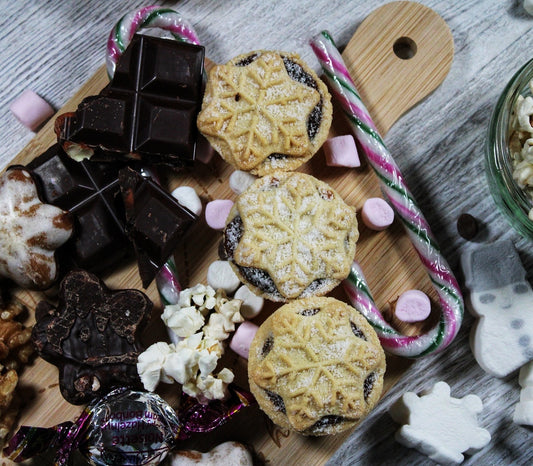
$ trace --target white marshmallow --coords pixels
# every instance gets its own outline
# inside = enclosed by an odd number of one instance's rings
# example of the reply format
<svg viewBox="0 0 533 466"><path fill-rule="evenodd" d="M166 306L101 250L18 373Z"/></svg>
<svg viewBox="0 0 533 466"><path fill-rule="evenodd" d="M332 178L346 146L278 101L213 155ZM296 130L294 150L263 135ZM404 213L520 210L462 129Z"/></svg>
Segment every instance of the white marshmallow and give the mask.
<svg viewBox="0 0 533 466"><path fill-rule="evenodd" d="M463 453L472 454L481 449L489 443L491 437L488 431L478 426L477 415L483 408L481 399L475 395L468 395L461 399L450 397L450 387L444 382L437 382L431 389L420 396L413 392L407 392L395 403L391 407L389 412L394 421L405 425L395 433L395 439L400 443L410 448L414 448L440 464L461 463L464 459Z"/></svg>
<svg viewBox="0 0 533 466"><path fill-rule="evenodd" d="M228 261L215 261L209 265L207 273L207 284L216 290L218 289L222 289L229 295L234 293L241 283Z"/></svg>
<svg viewBox="0 0 533 466"><path fill-rule="evenodd" d="M202 453L198 451L191 450L183 451L178 451L172 454L171 462L171 466L218 466L222 464L229 466L233 465L246 466L253 466L253 460L249 451L240 443L232 441L228 441L221 444L206 453Z"/></svg>
<svg viewBox="0 0 533 466"><path fill-rule="evenodd" d="M533 16L533 0L524 0L523 5L523 7L528 14Z"/></svg>
<svg viewBox="0 0 533 466"><path fill-rule="evenodd" d="M260 296L258 296L251 291L246 285L242 285L235 293L234 298L238 299L243 301L241 307L241 314L244 318L248 319L252 319L258 315L261 311L263 307L264 303L264 299Z"/></svg>
<svg viewBox="0 0 533 466"><path fill-rule="evenodd" d="M513 417L513 421L518 424L533 426L533 361L522 366L519 373L519 383L522 388L520 394L520 400L515 407Z"/></svg>
<svg viewBox="0 0 533 466"><path fill-rule="evenodd" d="M229 180L229 185L233 192L238 195L245 191L257 178L251 174L247 172L239 170L236 170L230 175Z"/></svg>
<svg viewBox="0 0 533 466"><path fill-rule="evenodd" d="M202 204L200 199L194 188L187 186L180 186L172 191L172 196L177 200L179 204L186 208L198 216L202 213Z"/></svg>

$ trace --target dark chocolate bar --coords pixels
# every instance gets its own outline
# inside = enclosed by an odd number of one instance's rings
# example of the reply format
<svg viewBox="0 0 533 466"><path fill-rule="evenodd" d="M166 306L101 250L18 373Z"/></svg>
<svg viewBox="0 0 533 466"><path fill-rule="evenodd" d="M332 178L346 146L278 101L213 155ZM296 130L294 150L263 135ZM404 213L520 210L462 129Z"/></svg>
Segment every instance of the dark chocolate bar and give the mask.
<svg viewBox="0 0 533 466"><path fill-rule="evenodd" d="M83 404L107 394L113 387L133 387L141 386L136 367L138 354L143 350L137 338L137 331L147 325L153 304L145 294L138 290L109 290L97 276L81 270L69 273L61 282L57 308L46 301L41 301L36 308L36 322L32 331L32 341L39 355L59 368L59 381L61 392L66 400L74 404Z"/></svg>
<svg viewBox="0 0 533 466"><path fill-rule="evenodd" d="M138 172L130 168L125 168L119 171L119 180L124 202L127 224L128 235L134 246L138 262L139 273L144 287L148 287L160 269L170 257L189 228L196 221L197 216L179 204L175 198L151 179L143 176Z"/></svg>
<svg viewBox="0 0 533 466"><path fill-rule="evenodd" d="M143 160L148 163L162 163L180 167L191 164L194 159L197 135L196 118L202 104L204 48L196 45L142 35L136 35L118 62L114 76L110 84L97 96L88 97L81 102L76 112L60 115L56 122L56 131L59 141L68 152L74 143L85 149L92 149L97 157L107 158L125 156Z"/></svg>
<svg viewBox="0 0 533 466"><path fill-rule="evenodd" d="M74 220L75 233L64 249L59 251L59 259L65 268L79 267L93 271L101 271L120 262L128 256L133 256L133 248L125 232L125 216L118 178L118 171L124 167L124 163L99 163L86 160L77 163L66 155L59 145L55 144L27 165L37 181L42 195L45 201L70 212Z"/></svg>

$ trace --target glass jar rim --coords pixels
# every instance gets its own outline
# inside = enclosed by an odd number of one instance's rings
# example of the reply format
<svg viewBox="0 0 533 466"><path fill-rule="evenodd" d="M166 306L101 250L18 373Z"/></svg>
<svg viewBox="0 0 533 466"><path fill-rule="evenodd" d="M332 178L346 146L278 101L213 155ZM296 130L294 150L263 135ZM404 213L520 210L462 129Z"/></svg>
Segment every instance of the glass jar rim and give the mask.
<svg viewBox="0 0 533 466"><path fill-rule="evenodd" d="M510 122L512 113L519 95L531 94L528 90L529 83L533 78L533 59L525 64L515 73L502 92L492 113L489 126L485 149L487 172L491 192L496 203L513 227L526 237L533 238L533 221L528 216L529 211L533 208L533 201L519 185L513 177L513 170L509 145L509 141L511 133Z"/></svg>

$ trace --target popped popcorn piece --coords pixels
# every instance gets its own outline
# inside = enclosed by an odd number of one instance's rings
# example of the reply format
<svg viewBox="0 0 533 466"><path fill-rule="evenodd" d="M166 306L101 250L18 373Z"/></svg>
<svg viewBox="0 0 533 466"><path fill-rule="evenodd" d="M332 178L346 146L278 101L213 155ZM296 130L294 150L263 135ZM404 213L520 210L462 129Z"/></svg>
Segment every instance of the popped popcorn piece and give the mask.
<svg viewBox="0 0 533 466"><path fill-rule="evenodd" d="M205 321L204 317L200 311L194 306L184 307L180 307L178 303L174 305L169 305L165 306L164 311L161 317L167 327L180 337L187 337L196 333L204 325Z"/></svg>
<svg viewBox="0 0 533 466"><path fill-rule="evenodd" d="M189 307L193 305L197 306L199 311L203 313L207 313L207 311L212 310L216 304L215 291L212 287L201 284L198 284L193 287L183 290L180 293L178 304L181 307Z"/></svg>
<svg viewBox="0 0 533 466"><path fill-rule="evenodd" d="M137 365L137 370L138 372L144 387L148 391L154 391L160 381L167 383L172 383L172 379L167 375L163 369L167 359L172 353L174 349L173 345L169 345L164 342L157 342L148 347L144 352L139 355Z"/></svg>
<svg viewBox="0 0 533 466"><path fill-rule="evenodd" d="M240 311L241 315L246 319L252 319L258 315L263 308L264 304L264 298L253 293L247 285L243 285L235 292L234 297L236 299L242 300Z"/></svg>
<svg viewBox="0 0 533 466"><path fill-rule="evenodd" d="M206 336L222 341L228 338L230 333L231 332L235 331L235 323L239 323L245 321L240 312L241 301L234 299L229 301L221 290L217 290L217 304L215 308L217 312L210 315L208 324L204 326L204 332Z"/></svg>

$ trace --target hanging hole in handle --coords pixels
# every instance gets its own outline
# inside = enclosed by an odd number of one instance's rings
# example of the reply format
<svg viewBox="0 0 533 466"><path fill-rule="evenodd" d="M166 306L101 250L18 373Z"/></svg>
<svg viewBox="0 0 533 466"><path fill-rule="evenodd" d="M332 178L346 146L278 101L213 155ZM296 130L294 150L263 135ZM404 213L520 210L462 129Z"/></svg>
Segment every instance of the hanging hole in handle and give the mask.
<svg viewBox="0 0 533 466"><path fill-rule="evenodd" d="M408 37L400 37L394 42L393 46L393 50L396 56L401 59L406 60L410 59L416 55L417 49L416 43Z"/></svg>

